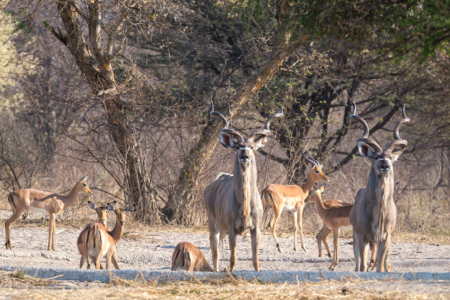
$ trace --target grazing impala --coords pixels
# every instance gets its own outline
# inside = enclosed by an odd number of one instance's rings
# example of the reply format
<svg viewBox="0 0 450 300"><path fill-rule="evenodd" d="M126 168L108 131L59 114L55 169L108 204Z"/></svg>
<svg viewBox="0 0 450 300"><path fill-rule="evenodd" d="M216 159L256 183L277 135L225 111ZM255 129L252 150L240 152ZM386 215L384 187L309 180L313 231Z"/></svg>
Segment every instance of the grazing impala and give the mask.
<svg viewBox="0 0 450 300"><path fill-rule="evenodd" d="M53 250L55 251L55 231L56 227L55 222L56 215L61 213L75 202L79 193L84 193L92 196L93 194L86 182L87 175L77 182L67 197L58 194L45 192L32 189L21 189L10 193L8 197L8 201L13 211L13 215L5 222L6 240L6 249L12 249L11 238L11 227L12 223L21 217L24 212L31 211L49 214L49 230L48 251Z"/></svg>
<svg viewBox="0 0 450 300"><path fill-rule="evenodd" d="M172 271L179 269L185 270L190 272L195 271L199 271L212 272L214 271L208 263L204 255L199 248L188 242L180 242L176 247L173 254L172 259Z"/></svg>
<svg viewBox="0 0 450 300"><path fill-rule="evenodd" d="M87 262L87 268L90 268L89 256L87 255L86 246L88 238L89 231L95 227L95 223L89 223L85 228L80 234L77 240L77 245L79 252L81 254L80 267L82 269L85 259ZM90 208L96 211L98 218L98 222L106 226L107 222L107 214L108 208L105 206L97 207L95 203L88 201L88 204ZM100 264L100 268L103 269L103 268Z"/></svg>
<svg viewBox="0 0 450 300"><path fill-rule="evenodd" d="M270 115L266 121L263 129L255 131L251 135L244 139L239 132L229 128L226 118L221 114L214 111L213 103L211 103L211 115L221 118L223 127L219 135L222 145L235 151L234 175L224 174L219 174L216 180L207 186L204 191L204 201L208 217L208 223L210 234L210 244L212 253L214 270L218 272L219 252L219 241L228 235L231 253L230 262L230 271L234 270L236 262L236 236L242 234L246 229L250 229L252 249L252 262L255 270L259 271L258 251L260 235L260 226L262 214L262 205L257 186L257 170L255 154L258 148L263 147L271 134L270 129L270 123L273 117L283 117L283 111Z"/></svg>
<svg viewBox="0 0 450 300"><path fill-rule="evenodd" d="M373 139L369 138L370 129L368 125L364 119L355 115L356 111L356 104L354 104L354 110L350 117L357 120L362 123L364 130L362 137L357 140L359 153L362 156L367 158L372 162L366 187L359 190L356 196L355 203L350 214L350 220L354 230L354 248L356 263L356 270L367 271L366 260L366 247L369 242L373 241L378 244L377 259L377 272L389 271L389 257L391 241L391 235L395 227L396 221L396 206L393 199L394 183L394 175L393 164L403 152L407 145L407 141L400 138L399 131L400 124L410 122L405 113L405 105L402 110L403 119L397 123L394 129L394 140L384 150Z"/></svg>
<svg viewBox="0 0 450 300"><path fill-rule="evenodd" d="M119 208L115 210L116 201L113 203L108 203L108 210L114 211L116 215L116 223L114 228L112 231L108 231L104 225L100 223L94 223L94 225L88 233L86 248L87 255L95 262L96 269L100 269L101 265L101 260L105 255L107 258L106 269L109 269L111 262L113 263L115 268L119 269L116 247L122 236L123 232L123 226L125 222L125 214L131 211L135 211L133 205L128 206L125 210ZM87 260L88 264L89 269L89 260Z"/></svg>
<svg viewBox="0 0 450 300"><path fill-rule="evenodd" d="M316 182L325 182L330 180L322 171L322 166L318 161L313 159L309 153L310 159L302 152L305 159L313 163L313 166L308 173L306 182L302 187L295 185L290 185L272 184L262 191L262 198L264 202L264 211L263 220L271 209L274 211L274 216L270 224L271 230L278 249L281 253L282 250L276 235L276 225L283 210L291 211L295 230L294 235L294 250L297 251L297 231L299 226L302 248L306 251L304 244L303 234L302 217L305 201Z"/></svg>

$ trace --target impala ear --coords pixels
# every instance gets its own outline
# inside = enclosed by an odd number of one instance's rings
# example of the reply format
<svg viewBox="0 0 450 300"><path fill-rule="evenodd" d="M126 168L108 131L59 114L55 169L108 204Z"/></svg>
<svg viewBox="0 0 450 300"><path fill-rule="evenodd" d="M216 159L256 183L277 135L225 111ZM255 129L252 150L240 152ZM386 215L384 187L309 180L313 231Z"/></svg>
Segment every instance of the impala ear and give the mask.
<svg viewBox="0 0 450 300"><path fill-rule="evenodd" d="M131 205L127 207L125 211L126 212L130 212L135 210L134 206L132 205Z"/></svg>
<svg viewBox="0 0 450 300"><path fill-rule="evenodd" d="M368 159L373 159L374 153L371 148L370 146L363 142L358 142L358 148L359 154L363 157L370 158Z"/></svg>
<svg viewBox="0 0 450 300"><path fill-rule="evenodd" d="M82 182L87 180L88 176L84 176L79 182Z"/></svg>
<svg viewBox="0 0 450 300"><path fill-rule="evenodd" d="M324 190L324 186L323 186L319 188L319 192L323 192Z"/></svg>
<svg viewBox="0 0 450 300"><path fill-rule="evenodd" d="M90 208L96 210L96 204L91 202L92 201L88 201L88 204Z"/></svg>
<svg viewBox="0 0 450 300"><path fill-rule="evenodd" d="M107 206L108 210L115 211L115 207L116 201L112 202L114 203L108 203Z"/></svg>
<svg viewBox="0 0 450 300"><path fill-rule="evenodd" d="M219 135L220 140L222 145L227 148L236 148L236 144L233 139L232 136L226 133L222 132L220 132Z"/></svg>

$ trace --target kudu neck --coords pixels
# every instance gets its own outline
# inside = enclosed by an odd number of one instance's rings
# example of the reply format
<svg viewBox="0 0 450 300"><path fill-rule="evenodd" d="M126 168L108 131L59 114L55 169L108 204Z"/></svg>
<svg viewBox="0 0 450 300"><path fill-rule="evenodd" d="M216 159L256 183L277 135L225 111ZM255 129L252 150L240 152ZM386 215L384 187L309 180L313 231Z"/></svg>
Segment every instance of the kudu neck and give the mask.
<svg viewBox="0 0 450 300"><path fill-rule="evenodd" d="M123 225L120 224L120 220L119 216L116 216L116 221L115 225L113 229L109 234L112 236L116 243L118 243L121 238L121 237L123 233Z"/></svg>

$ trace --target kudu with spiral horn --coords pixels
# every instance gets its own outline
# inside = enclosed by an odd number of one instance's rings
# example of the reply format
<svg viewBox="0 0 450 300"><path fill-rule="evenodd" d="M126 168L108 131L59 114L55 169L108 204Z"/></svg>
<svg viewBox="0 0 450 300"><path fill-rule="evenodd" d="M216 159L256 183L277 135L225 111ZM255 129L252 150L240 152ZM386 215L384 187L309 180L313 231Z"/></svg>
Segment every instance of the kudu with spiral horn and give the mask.
<svg viewBox="0 0 450 300"><path fill-rule="evenodd" d="M394 140L383 150L378 143L369 137L369 127L364 119L356 115L356 104L354 104L354 111L350 117L357 120L362 123L364 130L362 137L357 140L359 153L362 156L367 158L372 162L366 187L359 190L356 196L355 202L350 214L350 220L354 231L353 236L354 240L353 244L356 262L356 271L366 271L366 247L370 241L378 242L378 257L377 272L390 271L389 262L389 257L391 242L391 235L395 227L396 221L396 206L393 199L394 183L394 173L393 164L403 152L407 145L407 141L400 138L399 131L401 124L410 122L405 113L405 105L402 109L403 119L397 123L394 129Z"/></svg>
<svg viewBox="0 0 450 300"><path fill-rule="evenodd" d="M257 186L257 168L255 156L257 149L264 146L267 141L269 135L271 135L270 124L273 118L284 116L283 111L270 115L266 121L263 128L254 132L244 139L239 132L229 128L226 118L215 110L212 102L210 115L218 117L222 120L222 129L218 135L223 146L236 151L233 175L220 173L215 180L204 189L204 201L207 212L210 235L210 244L212 253L214 270L218 272L219 252L219 241L228 235L231 253L230 262L230 271L234 270L236 262L236 241L237 235L241 235L246 229L250 229L252 249L252 260L255 270L259 271L258 251L260 235L260 225L262 213L262 205Z"/></svg>

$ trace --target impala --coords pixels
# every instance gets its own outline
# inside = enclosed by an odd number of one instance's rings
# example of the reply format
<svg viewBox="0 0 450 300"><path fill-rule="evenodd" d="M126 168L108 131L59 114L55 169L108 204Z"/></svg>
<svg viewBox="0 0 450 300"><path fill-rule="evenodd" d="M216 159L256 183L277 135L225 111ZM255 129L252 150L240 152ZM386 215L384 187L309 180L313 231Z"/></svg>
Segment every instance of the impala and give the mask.
<svg viewBox="0 0 450 300"><path fill-rule="evenodd" d="M77 240L77 245L79 252L81 254L80 267L82 269L85 259L87 262L87 268L90 268L89 256L87 254L86 247L90 230L91 230L95 227L95 223L89 223L85 228L80 234ZM107 222L107 214L108 208L105 206L97 207L95 203L88 201L88 204L90 208L96 211L98 218L98 222L106 226ZM101 266L100 264L100 268L104 268Z"/></svg>
<svg viewBox="0 0 450 300"><path fill-rule="evenodd" d="M112 231L108 231L104 225L100 223L94 223L94 225L88 233L86 248L87 255L95 262L96 269L100 269L101 265L101 260L105 255L107 258L106 269L109 269L112 261L116 269L120 269L118 265L117 251L116 247L122 236L123 232L123 226L125 222L125 214L134 210L133 204L124 209L115 209L116 201L113 203L108 203L108 210L114 211L116 215L116 221L115 226Z"/></svg>
<svg viewBox="0 0 450 300"><path fill-rule="evenodd" d="M176 247L173 254L172 259L172 271L179 269L185 270L190 272L195 271L203 271L212 272L214 271L208 263L204 255L199 248L188 242L180 242Z"/></svg>
<svg viewBox="0 0 450 300"><path fill-rule="evenodd" d="M55 231L56 227L55 220L56 216L72 205L77 199L78 193L84 193L92 196L93 194L86 182L88 176L84 176L79 182L77 182L67 197L54 193L50 193L32 189L22 189L11 192L8 197L8 201L14 214L5 222L6 240L6 249L12 249L11 236L11 224L18 219L27 211L31 211L49 214L49 230L48 251L53 250L55 251Z"/></svg>
<svg viewBox="0 0 450 300"><path fill-rule="evenodd" d="M396 221L396 206L393 199L394 183L394 175L393 164L403 152L407 145L407 141L400 138L399 131L400 125L411 121L406 115L404 105L402 111L403 119L397 123L394 129L394 140L384 150L373 139L369 138L369 126L363 118L355 115L356 111L356 104L354 104L354 110L350 117L357 120L362 123L364 130L362 137L357 140L359 153L363 157L368 158L371 162L371 166L366 187L359 190L356 196L355 202L350 214L350 220L354 230L353 236L354 240L354 248L356 263L356 270L366 271L366 247L369 242L373 241L378 244L377 259L377 272L389 271L389 257L391 241L391 235L395 227Z"/></svg>
<svg viewBox="0 0 450 300"><path fill-rule="evenodd" d="M214 271L218 271L219 251L219 241L228 235L231 255L230 260L230 271L234 270L236 262L236 236L242 234L246 229L250 229L252 249L252 262L255 270L259 271L258 249L260 236L260 226L262 214L262 205L257 186L257 169L255 155L257 149L264 146L271 132L270 123L273 117L283 117L283 111L270 115L266 121L263 129L254 132L244 139L240 133L228 127L228 122L223 115L214 111L213 103L211 102L211 115L219 117L222 121L222 129L219 134L222 145L235 151L234 175L220 173L215 180L204 189L204 201L208 217L208 223L210 235L210 243L212 254Z"/></svg>
<svg viewBox="0 0 450 300"><path fill-rule="evenodd" d="M333 231L334 239L334 243L333 260L330 269L333 270L336 268L339 262L338 255L338 249L339 229L353 229L349 219L349 215L353 205L337 206L333 206L329 208L326 208L322 200L321 195L325 187L321 187L310 195L311 201L314 201L318 213L321 218L328 228Z"/></svg>
<svg viewBox="0 0 450 300"><path fill-rule="evenodd" d="M304 244L303 234L302 217L305 201L316 182L325 182L330 180L322 171L322 166L318 161L313 159L309 153L307 152L311 159L307 158L305 154L302 152L304 158L313 164L313 166L308 173L306 182L302 187L295 185L290 185L272 184L262 191L262 198L264 202L264 210L263 219L266 217L270 210L273 210L274 214L273 218L270 224L271 230L278 249L281 253L282 250L277 238L276 231L276 225L281 214L285 210L292 214L293 221L295 230L294 235L294 250L297 251L297 235L298 227L300 227L300 233L302 248L306 251Z"/></svg>

